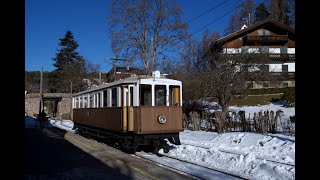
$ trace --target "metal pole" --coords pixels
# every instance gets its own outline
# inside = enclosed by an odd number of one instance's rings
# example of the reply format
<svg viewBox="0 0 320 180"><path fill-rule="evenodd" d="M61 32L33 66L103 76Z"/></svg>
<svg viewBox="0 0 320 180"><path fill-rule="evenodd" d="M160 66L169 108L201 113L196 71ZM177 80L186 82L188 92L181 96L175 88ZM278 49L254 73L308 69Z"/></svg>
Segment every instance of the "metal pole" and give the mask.
<svg viewBox="0 0 320 180"><path fill-rule="evenodd" d="M39 97L40 101L39 110L39 115L41 112L43 104L42 99L42 83L43 79L42 81L43 77L43 65L41 65L42 67L40 74L40 99Z"/></svg>
<svg viewBox="0 0 320 180"><path fill-rule="evenodd" d="M113 62L114 72L114 81L116 81L116 70L115 61Z"/></svg>
<svg viewBox="0 0 320 180"><path fill-rule="evenodd" d="M70 119L72 119L72 107L73 103L72 90L72 85L73 87L72 80L71 82L70 80L71 84L70 87L71 85L70 90L70 103L71 101L70 106Z"/></svg>

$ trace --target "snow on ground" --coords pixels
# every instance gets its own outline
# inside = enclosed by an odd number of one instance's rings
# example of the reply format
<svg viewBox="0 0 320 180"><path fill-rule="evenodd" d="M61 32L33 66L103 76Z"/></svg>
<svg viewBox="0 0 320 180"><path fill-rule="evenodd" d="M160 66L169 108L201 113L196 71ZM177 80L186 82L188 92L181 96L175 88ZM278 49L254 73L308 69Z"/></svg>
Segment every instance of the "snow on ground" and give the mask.
<svg viewBox="0 0 320 180"><path fill-rule="evenodd" d="M48 121L50 122L50 124L61 129L63 129L67 131L74 132L76 131L72 129L74 125L72 120L56 120L52 119Z"/></svg>
<svg viewBox="0 0 320 180"><path fill-rule="evenodd" d="M235 106L229 106L229 110L238 112L239 111L245 111L245 114L248 119L250 114L250 118L252 118L254 113L256 112L257 113L261 111L272 111L276 112L278 110L282 110L284 114L285 118L289 118L289 116L294 116L295 114L295 107L291 107L287 108L280 104L276 104L270 103L266 105L247 106L240 106L242 107ZM218 106L216 102L211 102L207 104L209 104L213 107L215 108L209 110L212 112L216 111L217 107ZM221 110L220 108L219 110Z"/></svg>
<svg viewBox="0 0 320 180"><path fill-rule="evenodd" d="M192 162L204 166L235 174L241 175L250 179L260 179L264 180L283 179L295 179L295 137L281 134L261 134L245 132L231 132L220 134L215 132L195 131L186 130L180 133L180 137L181 145L171 145L171 150L166 155ZM230 109L239 110L245 110L247 114L263 110L271 110L275 111L280 109L284 112L286 116L291 116L295 115L295 108L285 108L278 105L271 104L255 107L230 107ZM55 120L51 119L48 126L53 126L75 133L72 129L73 125L73 121L69 120ZM26 116L25 121L25 128L39 128L38 122L34 120L34 118ZM169 166L173 164L155 155L149 154L150 157L157 158L160 162ZM294 165L292 166L271 162L274 161ZM194 173L197 174L197 169L193 169ZM164 153L161 149L159 153Z"/></svg>
<svg viewBox="0 0 320 180"><path fill-rule="evenodd" d="M230 172L254 179L295 179L295 167L274 163L266 160L276 161L294 165L295 165L295 142L294 137L279 136L271 134L266 135L253 133L241 132L234 132L219 134L214 132L192 131L186 130L180 134L181 145L178 146L174 145L167 155L199 164L207 167L216 168L221 170ZM234 153L239 155L232 154Z"/></svg>
<svg viewBox="0 0 320 180"><path fill-rule="evenodd" d="M220 134L214 132L194 131L186 130L180 134L181 145L171 145L171 149L167 155L195 163L204 166L235 174L241 175L250 179L260 179L264 180L281 179L295 179L295 166L289 166L268 161L269 160L295 165L295 137L282 135L283 134L262 134L243 132L232 132ZM49 120L51 125L71 132L75 132L72 128L74 123L70 120ZM158 156L158 162L172 166L168 160L161 160ZM164 153L161 149L159 153ZM157 155L149 155L150 156L155 156Z"/></svg>

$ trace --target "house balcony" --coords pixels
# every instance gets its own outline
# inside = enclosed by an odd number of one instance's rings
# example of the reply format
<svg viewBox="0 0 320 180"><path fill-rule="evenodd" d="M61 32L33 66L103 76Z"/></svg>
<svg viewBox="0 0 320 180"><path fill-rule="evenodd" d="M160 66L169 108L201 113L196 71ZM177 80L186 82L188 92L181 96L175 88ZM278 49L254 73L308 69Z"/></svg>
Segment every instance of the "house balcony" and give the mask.
<svg viewBox="0 0 320 180"><path fill-rule="evenodd" d="M255 77L254 80L257 81L295 81L295 72L269 72L269 75L265 74L264 76ZM249 78L248 78L247 80L253 80Z"/></svg>
<svg viewBox="0 0 320 180"><path fill-rule="evenodd" d="M270 59L276 61L295 61L295 54L269 54Z"/></svg>
<svg viewBox="0 0 320 180"><path fill-rule="evenodd" d="M244 41L248 43L270 43L279 42L280 44L280 42L284 43L282 42L287 42L288 40L288 35L278 35L274 36L246 36L244 37Z"/></svg>
<svg viewBox="0 0 320 180"><path fill-rule="evenodd" d="M271 75L282 77L283 80L295 80L295 72L270 72L270 74L273 74Z"/></svg>

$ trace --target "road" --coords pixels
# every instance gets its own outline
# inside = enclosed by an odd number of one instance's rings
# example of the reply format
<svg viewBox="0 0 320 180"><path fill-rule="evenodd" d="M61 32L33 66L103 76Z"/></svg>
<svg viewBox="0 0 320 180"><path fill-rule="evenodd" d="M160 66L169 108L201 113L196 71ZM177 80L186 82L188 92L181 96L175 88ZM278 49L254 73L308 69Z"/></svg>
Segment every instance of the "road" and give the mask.
<svg viewBox="0 0 320 180"><path fill-rule="evenodd" d="M102 179L127 179L125 180L137 179L192 179L192 177L171 170L129 155L118 150L107 146L103 144L83 137L76 134L64 131L53 127L54 128L46 128L42 130L35 128L25 128L24 133L25 142L24 147L25 158L24 169L24 179L78 179L87 179L91 180Z"/></svg>

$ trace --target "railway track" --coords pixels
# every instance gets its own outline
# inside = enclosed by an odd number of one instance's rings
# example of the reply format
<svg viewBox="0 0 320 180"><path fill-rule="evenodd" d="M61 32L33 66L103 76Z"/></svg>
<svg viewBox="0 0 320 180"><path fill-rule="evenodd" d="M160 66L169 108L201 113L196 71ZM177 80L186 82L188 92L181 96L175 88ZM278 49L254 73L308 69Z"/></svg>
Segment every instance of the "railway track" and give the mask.
<svg viewBox="0 0 320 180"><path fill-rule="evenodd" d="M227 172L220 169L206 167L193 162L186 161L181 159L169 156L162 154L150 154L142 152L137 152L134 156L138 158L141 158L147 161L149 161L168 168L175 171L191 176L196 179L229 179L233 180L238 179L250 179L248 176Z"/></svg>
<svg viewBox="0 0 320 180"><path fill-rule="evenodd" d="M295 165L290 163L286 163L273 160L265 157L259 156L255 156L256 159L263 161L267 161L272 163L281 164L279 165L284 165L292 167L295 167ZM239 156L241 155L246 156L247 154L236 152L226 150L222 150L220 149L217 151L224 153L232 154L235 155ZM210 148L202 146L195 145L186 143L183 143L183 145L187 145L199 148L201 148L209 150Z"/></svg>

